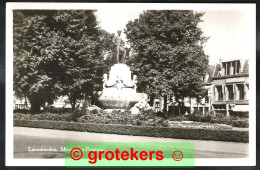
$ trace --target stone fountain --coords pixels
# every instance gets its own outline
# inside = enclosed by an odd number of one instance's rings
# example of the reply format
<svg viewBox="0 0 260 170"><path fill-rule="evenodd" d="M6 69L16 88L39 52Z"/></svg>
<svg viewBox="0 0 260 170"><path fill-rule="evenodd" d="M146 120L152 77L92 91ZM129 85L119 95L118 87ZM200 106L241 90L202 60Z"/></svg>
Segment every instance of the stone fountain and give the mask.
<svg viewBox="0 0 260 170"><path fill-rule="evenodd" d="M119 62L119 51L123 51L124 53L123 57L123 61L125 61L125 50L122 46L121 48L121 43L122 39L120 37L120 33L122 32L118 32L118 36L114 37L113 41L117 46L117 64L113 65L109 73L109 76L106 74L103 75L103 91L99 93L99 95L98 100L101 106L105 109L129 109L135 105L138 102L144 99L147 99L147 95L144 93L137 93L136 90L137 76L135 75L132 77L130 69L126 64L122 63Z"/></svg>

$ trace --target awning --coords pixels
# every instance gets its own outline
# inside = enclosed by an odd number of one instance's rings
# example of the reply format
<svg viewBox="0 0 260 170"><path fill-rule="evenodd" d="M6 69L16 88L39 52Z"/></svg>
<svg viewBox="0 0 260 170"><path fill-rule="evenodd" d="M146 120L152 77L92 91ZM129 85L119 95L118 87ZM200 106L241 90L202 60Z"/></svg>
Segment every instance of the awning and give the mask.
<svg viewBox="0 0 260 170"><path fill-rule="evenodd" d="M233 111L240 112L248 112L249 110L249 105L235 105L233 109Z"/></svg>

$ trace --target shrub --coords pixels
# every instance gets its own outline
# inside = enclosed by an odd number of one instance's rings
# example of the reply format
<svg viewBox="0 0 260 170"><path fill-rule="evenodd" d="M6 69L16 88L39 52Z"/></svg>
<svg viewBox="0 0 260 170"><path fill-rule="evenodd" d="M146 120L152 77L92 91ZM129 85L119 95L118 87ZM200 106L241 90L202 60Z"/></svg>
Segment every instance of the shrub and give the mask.
<svg viewBox="0 0 260 170"><path fill-rule="evenodd" d="M105 124L110 124L111 122L111 120L109 119L105 119Z"/></svg>
<svg viewBox="0 0 260 170"><path fill-rule="evenodd" d="M247 128L249 127L249 123L248 120L235 120L237 121L232 121L231 125L234 127Z"/></svg>
<svg viewBox="0 0 260 170"><path fill-rule="evenodd" d="M29 120L45 120L62 121L70 122L72 121L76 122L77 121L80 116L81 118L82 113L79 111L73 111L75 112L65 113L58 113L60 114L54 113L49 113L31 114L27 114L15 113L14 115L14 119Z"/></svg>
<svg viewBox="0 0 260 170"><path fill-rule="evenodd" d="M163 119L159 119L158 118L157 123L163 123L165 121Z"/></svg>
<svg viewBox="0 0 260 170"><path fill-rule="evenodd" d="M156 115L161 117L165 117L164 113L160 111L155 113L157 114Z"/></svg>
<svg viewBox="0 0 260 170"><path fill-rule="evenodd" d="M235 116L241 118L249 118L249 112L240 112L230 111L230 115L233 116Z"/></svg>
<svg viewBox="0 0 260 170"><path fill-rule="evenodd" d="M96 109L94 109L90 112L93 114L97 114L99 111Z"/></svg>
<svg viewBox="0 0 260 170"><path fill-rule="evenodd" d="M203 122L209 122L213 123L214 115L209 114L205 114L207 115L202 116L200 121Z"/></svg>
<svg viewBox="0 0 260 170"><path fill-rule="evenodd" d="M163 127L169 127L169 123L167 121L163 121L161 125Z"/></svg>
<svg viewBox="0 0 260 170"><path fill-rule="evenodd" d="M82 111L77 109L73 112L75 122L76 120L77 119L82 116L84 115Z"/></svg>
<svg viewBox="0 0 260 170"><path fill-rule="evenodd" d="M192 114L197 115L203 115L199 110L195 109Z"/></svg>
<svg viewBox="0 0 260 170"><path fill-rule="evenodd" d="M46 106L42 112L43 113L64 113L69 112L72 110L69 108L56 108L53 106Z"/></svg>
<svg viewBox="0 0 260 170"><path fill-rule="evenodd" d="M138 119L135 121L135 125L142 125L142 121Z"/></svg>
<svg viewBox="0 0 260 170"><path fill-rule="evenodd" d="M26 114L30 113L30 110L26 109L17 109L12 112L17 113L21 113Z"/></svg>
<svg viewBox="0 0 260 170"><path fill-rule="evenodd" d="M177 116L173 116L168 118L169 121L185 121L190 120L189 117L187 117L183 115L179 115Z"/></svg>
<svg viewBox="0 0 260 170"><path fill-rule="evenodd" d="M200 122L201 120L202 115L196 114L192 114L188 116L190 121L196 121Z"/></svg>
<svg viewBox="0 0 260 170"><path fill-rule="evenodd" d="M65 121L67 122L71 122L75 120L75 116L72 114L67 114L64 118Z"/></svg>

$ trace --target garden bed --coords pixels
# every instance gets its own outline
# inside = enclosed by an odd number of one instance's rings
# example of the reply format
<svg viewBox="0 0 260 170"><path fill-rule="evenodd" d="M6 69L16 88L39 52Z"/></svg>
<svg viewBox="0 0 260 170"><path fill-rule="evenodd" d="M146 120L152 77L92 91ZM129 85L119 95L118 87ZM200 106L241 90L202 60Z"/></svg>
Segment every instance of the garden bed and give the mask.
<svg viewBox="0 0 260 170"><path fill-rule="evenodd" d="M194 114L187 116L182 115L176 116L172 116L166 117L162 114L155 113L153 110L149 110L143 111L138 115L133 115L128 111L112 110L114 111L102 110L103 109L97 110L84 110L72 112L62 113L48 113L34 114L26 113L28 114L20 113L14 113L14 119L29 120L48 120L57 121L74 122L83 123L106 124L119 124L126 125L145 126L168 127L198 128L221 129L232 129L232 127L248 128L249 124L247 119L242 119L238 117L220 117L212 115L207 115L203 116L199 114Z"/></svg>

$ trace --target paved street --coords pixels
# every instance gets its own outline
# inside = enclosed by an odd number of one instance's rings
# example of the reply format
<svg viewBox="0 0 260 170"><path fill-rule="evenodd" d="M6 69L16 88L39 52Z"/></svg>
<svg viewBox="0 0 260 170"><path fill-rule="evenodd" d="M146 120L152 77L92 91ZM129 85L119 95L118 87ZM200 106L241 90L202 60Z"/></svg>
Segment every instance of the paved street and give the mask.
<svg viewBox="0 0 260 170"><path fill-rule="evenodd" d="M65 152L60 151L62 147L64 147L66 142L195 142L195 158L241 158L248 157L248 144L243 143L212 141L188 140L181 139L161 138L151 137L133 136L110 134L95 133L83 132L67 131L44 129L32 128L18 127L14 127L14 158L62 158L65 156ZM49 148L56 149L60 152L29 152L29 148Z"/></svg>

